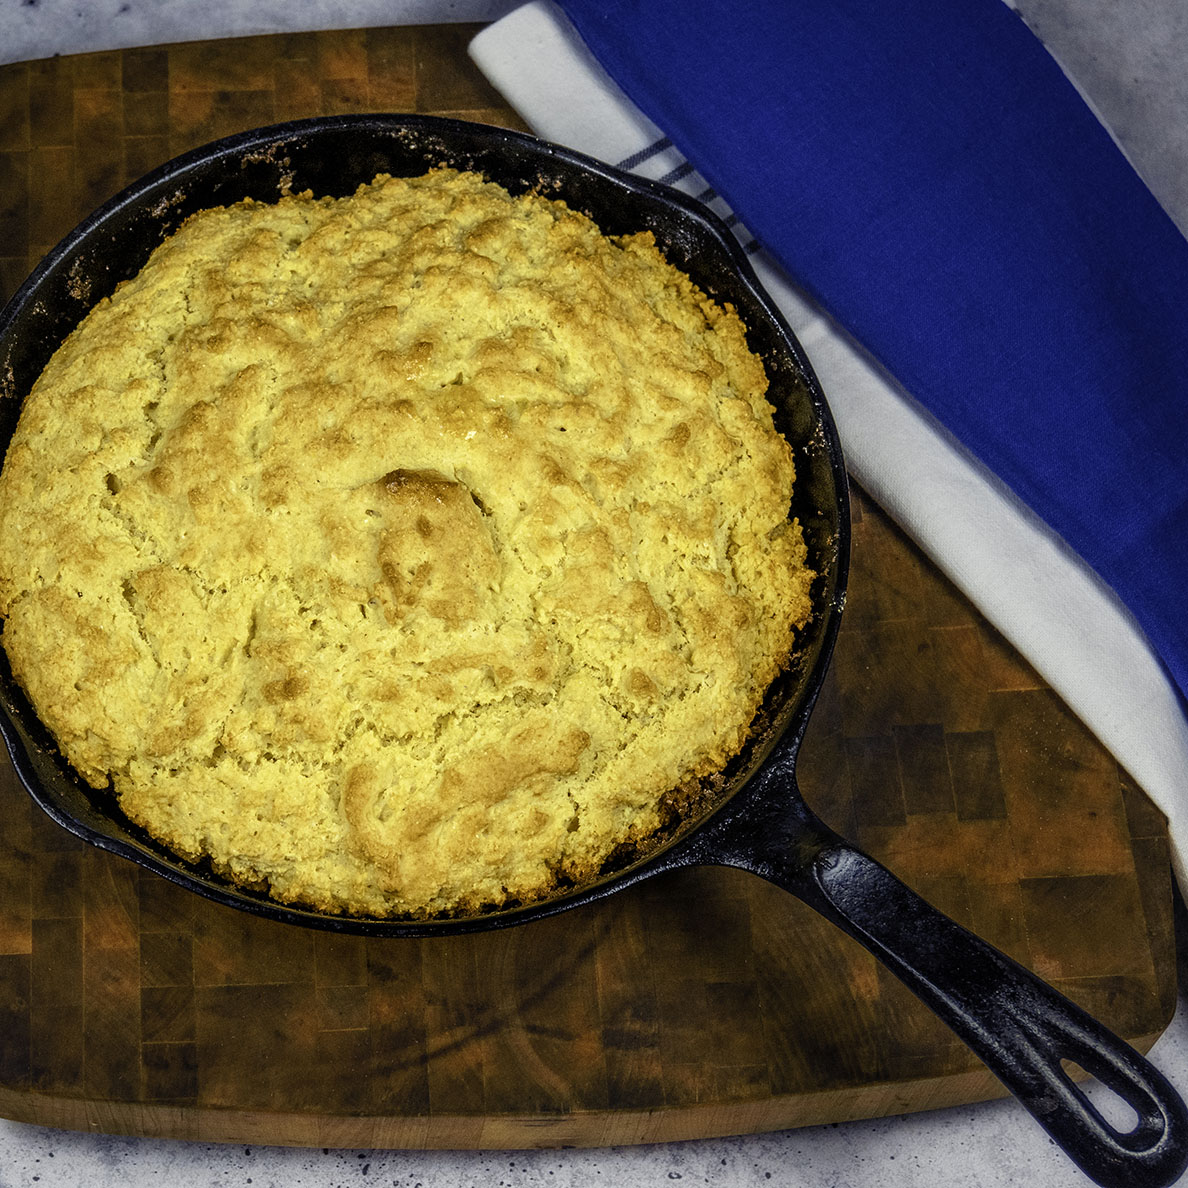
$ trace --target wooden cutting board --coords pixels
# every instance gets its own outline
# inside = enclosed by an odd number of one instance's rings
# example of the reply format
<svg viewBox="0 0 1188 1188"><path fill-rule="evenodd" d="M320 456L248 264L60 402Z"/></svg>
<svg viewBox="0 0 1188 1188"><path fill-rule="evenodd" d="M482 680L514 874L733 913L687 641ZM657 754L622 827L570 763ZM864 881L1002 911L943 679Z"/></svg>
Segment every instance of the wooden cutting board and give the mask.
<svg viewBox="0 0 1188 1188"><path fill-rule="evenodd" d="M685 871L543 923L471 938L376 942L284 927L216 906L75 840L34 809L5 762L0 773L0 1115L50 1126L211 1140L339 1146L476 1148L623 1144L762 1130L927 1109L999 1095L995 1079L863 951L789 896L740 871ZM826 820L882 860L944 910L1051 981L1144 1050L1172 1016L1175 980L1166 822L1052 692L873 504L856 493L851 592L835 661L801 756L801 787ZM519 125L465 57L472 26L274 36L62 58L0 68L0 284L6 297L62 233L127 182L180 151L243 128L302 116L360 110L419 111Z"/></svg>

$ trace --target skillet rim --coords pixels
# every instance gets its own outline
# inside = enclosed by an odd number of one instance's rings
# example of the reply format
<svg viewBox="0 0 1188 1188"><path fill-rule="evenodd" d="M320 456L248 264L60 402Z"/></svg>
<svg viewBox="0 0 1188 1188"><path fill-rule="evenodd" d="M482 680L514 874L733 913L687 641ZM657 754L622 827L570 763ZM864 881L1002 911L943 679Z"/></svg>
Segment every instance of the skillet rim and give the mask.
<svg viewBox="0 0 1188 1188"><path fill-rule="evenodd" d="M58 314L58 323L70 321L64 333L50 342L46 360L91 306L143 266L143 257L124 275L104 276L104 291L97 298L79 262L116 227L110 242L119 246L120 217L163 219L157 243L180 224L179 183L217 165L241 176L250 164L278 170L281 193L288 159L277 155L338 134L370 135L423 153L436 152L438 163L488 172L472 162L495 153L522 153L539 167L519 187L546 190L545 166L574 175L565 184L581 189L583 178L611 188L628 205L634 230L653 230L667 258L701 239L720 255L719 271L762 318L761 330L744 317L749 338L760 333L778 348L760 352L768 371L777 360L801 391L781 391L776 415L812 414L796 441L799 494L803 461L809 459L818 483L828 476L832 505L815 509L827 523L821 548L812 556L819 573L807 643L793 672L776 680L792 686L769 710L763 729L745 746L742 758L709 809L685 821L673 835L622 868L533 902L474 915L430 918L352 916L307 909L254 893L179 858L109 806L96 806L96 795L65 762L12 677L6 655L0 647L0 730L21 784L45 813L73 834L215 902L280 922L343 933L407 937L463 934L524 923L594 901L663 871L707 861L698 840L710 822L745 821L749 807L744 793L753 775L776 755L793 761L829 664L844 604L849 560L849 512L846 474L836 427L817 378L803 348L762 286L734 235L716 214L686 194L572 150L514 130L442 117L393 113L312 117L250 129L185 152L130 184L84 219L43 258L0 314L0 414L14 425L20 408L14 353L24 345L12 335L32 313L44 312L62 283L78 314ZM99 819L123 832L117 837L70 812L39 770L47 767L89 801ZM587 205L566 194L567 203L588 213ZM4 423L0 438L6 446L13 430ZM517 192L503 176L492 178ZM195 211L219 203L197 203Z"/></svg>

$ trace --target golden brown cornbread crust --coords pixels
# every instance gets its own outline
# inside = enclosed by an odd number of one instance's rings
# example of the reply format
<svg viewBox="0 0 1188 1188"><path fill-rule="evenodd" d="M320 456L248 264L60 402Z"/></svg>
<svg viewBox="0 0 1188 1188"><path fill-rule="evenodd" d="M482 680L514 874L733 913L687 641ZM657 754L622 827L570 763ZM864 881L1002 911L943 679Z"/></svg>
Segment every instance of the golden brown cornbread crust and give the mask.
<svg viewBox="0 0 1188 1188"><path fill-rule="evenodd" d="M290 902L364 914L457 912L546 894L559 878L589 878L619 844L655 831L665 791L718 768L736 751L810 608L803 542L789 511L793 469L789 447L773 428L762 365L747 349L740 319L710 302L640 234L613 242L562 203L508 193L471 175L441 170L413 180L380 178L346 200L288 196L271 205L248 202L194 216L59 349L27 399L0 478L0 609L11 667L72 764L96 787L111 782L127 814L172 847Z"/></svg>

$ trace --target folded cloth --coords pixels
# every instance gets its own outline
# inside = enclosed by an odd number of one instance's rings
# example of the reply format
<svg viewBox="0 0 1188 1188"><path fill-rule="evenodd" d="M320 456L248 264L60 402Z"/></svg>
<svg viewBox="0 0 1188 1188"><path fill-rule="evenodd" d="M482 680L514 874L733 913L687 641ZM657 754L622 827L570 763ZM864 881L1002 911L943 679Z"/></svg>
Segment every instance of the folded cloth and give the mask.
<svg viewBox="0 0 1188 1188"><path fill-rule="evenodd" d="M1188 714L1171 669L1188 685L1188 551L1181 513L1188 498L1188 337L1173 324L1188 288L1188 247L1038 42L999 0L881 5L868 0L736 4L714 19L702 5L696 21L662 3L568 3L590 43L664 128L628 100L554 4L536 0L479 33L469 51L481 69L538 134L695 194L733 225L757 273L809 353L836 417L851 472L1037 669L1168 815L1178 877L1188 890ZM1087 556L1129 601L1132 612L1083 558Z"/></svg>

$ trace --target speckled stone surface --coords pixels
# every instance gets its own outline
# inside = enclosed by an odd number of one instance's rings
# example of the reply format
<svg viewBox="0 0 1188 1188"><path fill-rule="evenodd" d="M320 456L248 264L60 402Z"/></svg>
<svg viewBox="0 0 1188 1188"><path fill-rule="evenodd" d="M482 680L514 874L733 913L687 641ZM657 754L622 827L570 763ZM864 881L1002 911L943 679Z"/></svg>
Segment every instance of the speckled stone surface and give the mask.
<svg viewBox="0 0 1188 1188"><path fill-rule="evenodd" d="M222 1185L452 1187L483 1184L509 1188L710 1183L728 1188L770 1184L836 1188L876 1184L892 1188L1001 1188L1018 1185L1077 1188L1088 1183L1015 1104L1005 1101L929 1114L742 1138L610 1150L518 1152L373 1152L218 1146L67 1133L0 1121L0 1186L175 1185L184 1188ZM1019 0L1016 6L1082 89L1172 217L1188 232L1188 4L1173 0ZM98 49L286 30L494 19L515 5L512 0L255 0L32 0L0 0L0 63ZM1176 1018L1150 1055L1180 1090L1188 1095L1188 1011L1183 997Z"/></svg>

